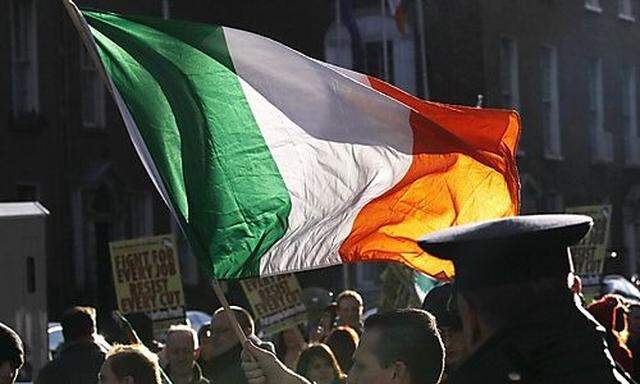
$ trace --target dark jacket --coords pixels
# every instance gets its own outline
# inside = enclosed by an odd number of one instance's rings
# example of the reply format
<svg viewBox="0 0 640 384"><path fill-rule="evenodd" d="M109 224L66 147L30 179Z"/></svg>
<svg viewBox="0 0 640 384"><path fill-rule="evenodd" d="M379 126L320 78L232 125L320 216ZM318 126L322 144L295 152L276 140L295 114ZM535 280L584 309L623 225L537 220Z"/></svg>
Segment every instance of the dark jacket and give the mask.
<svg viewBox="0 0 640 384"><path fill-rule="evenodd" d="M241 358L242 346L239 342L235 347L220 355L215 357L210 361L200 363L205 377L210 380L212 384L248 384L247 380L241 367ZM272 343L264 342L260 341L257 337L251 336L252 340L261 348L275 353L274 347Z"/></svg>
<svg viewBox="0 0 640 384"><path fill-rule="evenodd" d="M624 372L616 368L606 347L604 329L581 308L569 304L565 306L548 307L534 310L515 320L509 325L498 332L477 350L457 371L452 373L447 380L449 384L504 383L539 384L629 383Z"/></svg>
<svg viewBox="0 0 640 384"><path fill-rule="evenodd" d="M100 346L92 341L80 341L63 345L62 349L57 358L47 364L41 369L34 384L98 384L98 375L106 355L106 351Z"/></svg>
<svg viewBox="0 0 640 384"><path fill-rule="evenodd" d="M192 378L190 382L190 384L209 384L210 382L209 380L204 377L201 369L198 363L194 362ZM165 369L165 373L170 377L171 377L171 367L169 364Z"/></svg>

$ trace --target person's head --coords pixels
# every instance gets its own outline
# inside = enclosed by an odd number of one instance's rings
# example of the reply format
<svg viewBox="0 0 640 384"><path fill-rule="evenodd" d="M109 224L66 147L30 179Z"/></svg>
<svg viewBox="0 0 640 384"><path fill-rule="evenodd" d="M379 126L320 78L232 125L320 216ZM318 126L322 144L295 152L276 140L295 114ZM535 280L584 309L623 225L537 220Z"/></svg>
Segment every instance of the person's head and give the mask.
<svg viewBox="0 0 640 384"><path fill-rule="evenodd" d="M211 360L213 356L211 333L211 323L207 323L202 325L198 331L199 351L199 358L205 361Z"/></svg>
<svg viewBox="0 0 640 384"><path fill-rule="evenodd" d="M333 330L328 336L325 342L331 349L334 353L341 368L344 372L348 372L351 368L353 364L353 355L359 343L359 337L353 328L346 326L340 326Z"/></svg>
<svg viewBox="0 0 640 384"><path fill-rule="evenodd" d="M444 347L434 317L426 311L418 309L401 309L382 314L374 314L366 320L364 326L364 332L354 355L354 364L348 375L348 383L353 384L436 384L440 381L444 367Z"/></svg>
<svg viewBox="0 0 640 384"><path fill-rule="evenodd" d="M322 342L326 337L332 331L335 326L337 321L337 317L338 307L337 303L330 303L324 310L318 320L317 326L310 335L310 341L315 342Z"/></svg>
<svg viewBox="0 0 640 384"><path fill-rule="evenodd" d="M296 372L310 380L318 384L330 384L336 380L344 380L344 375L331 349L326 344L314 344L302 351L297 363Z"/></svg>
<svg viewBox="0 0 640 384"><path fill-rule="evenodd" d="M446 355L445 359L448 373L454 371L468 355L465 344L461 320L458 312L454 293L452 288L453 284L443 284L432 289L428 292L423 302L422 308L432 314L436 319L443 341L445 345Z"/></svg>
<svg viewBox="0 0 640 384"><path fill-rule="evenodd" d="M168 363L172 370L176 372L190 372L193 368L198 348L198 340L195 332L189 325L173 325L168 329L166 336L166 350Z"/></svg>
<svg viewBox="0 0 640 384"><path fill-rule="evenodd" d="M76 306L67 310L63 315L61 322L63 335L65 342L71 342L83 340L88 340L92 339L96 332L96 308Z"/></svg>
<svg viewBox="0 0 640 384"><path fill-rule="evenodd" d="M9 384L13 383L18 375L19 370L24 363L24 347L22 341L16 332L9 327L2 323L0 323L0 384Z"/></svg>
<svg viewBox="0 0 640 384"><path fill-rule="evenodd" d="M339 294L336 300L338 308L337 309L337 313L341 324L356 327L360 327L361 319L363 311L363 301L361 296L358 292L351 290L346 290Z"/></svg>
<svg viewBox="0 0 640 384"><path fill-rule="evenodd" d="M102 366L99 376L100 384L160 384L160 370L157 357L142 345L115 345L108 353L105 361Z"/></svg>
<svg viewBox="0 0 640 384"><path fill-rule="evenodd" d="M575 215L532 215L505 218L458 226L428 234L419 241L420 247L433 256L453 261L456 273L455 285L455 299L462 323L466 347L471 354L499 330L513 322L524 323L531 317L531 311L543 308L559 308L576 305L576 298L571 289L575 286L572 258L568 247L578 242L590 229L593 221L589 216Z"/></svg>
<svg viewBox="0 0 640 384"><path fill-rule="evenodd" d="M236 334L233 328L233 324L228 317L223 307L214 312L211 323L211 339L213 356L218 356L236 347L240 343ZM241 328L245 335L253 335L255 331L255 324L253 318L246 309L236 306L230 306Z"/></svg>

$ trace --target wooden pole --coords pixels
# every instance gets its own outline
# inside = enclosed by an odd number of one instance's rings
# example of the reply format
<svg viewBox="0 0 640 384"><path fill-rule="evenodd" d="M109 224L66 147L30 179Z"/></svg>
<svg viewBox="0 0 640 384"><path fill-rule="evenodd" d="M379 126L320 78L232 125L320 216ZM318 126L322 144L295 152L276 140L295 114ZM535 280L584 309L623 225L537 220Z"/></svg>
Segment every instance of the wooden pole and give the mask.
<svg viewBox="0 0 640 384"><path fill-rule="evenodd" d="M224 309L224 311L241 345L245 345L247 338L238 321L235 315L235 313L231 308L218 281L213 278L211 283L215 294L222 305Z"/></svg>

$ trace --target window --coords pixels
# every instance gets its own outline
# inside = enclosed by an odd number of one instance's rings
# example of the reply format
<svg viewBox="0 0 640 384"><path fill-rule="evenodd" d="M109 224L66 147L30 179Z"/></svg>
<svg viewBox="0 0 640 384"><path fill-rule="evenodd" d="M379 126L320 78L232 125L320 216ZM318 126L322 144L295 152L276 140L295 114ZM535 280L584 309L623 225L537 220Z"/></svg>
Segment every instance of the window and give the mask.
<svg viewBox="0 0 640 384"><path fill-rule="evenodd" d="M387 67L388 79L385 78L384 55L382 41L365 42L365 72L369 75L385 80L392 84L394 83L394 74L393 45L393 41L387 41Z"/></svg>
<svg viewBox="0 0 640 384"><path fill-rule="evenodd" d="M352 69L384 79L384 68L382 36L383 22L386 23L387 60L388 81L402 89L415 95L418 90L417 82L420 72L416 70L417 58L416 48L418 43L411 27L407 26L405 36L401 35L392 17L388 16L384 18L378 13L363 12L355 17L348 29L344 21L336 25L335 20L325 34L324 44L326 61L343 67Z"/></svg>
<svg viewBox="0 0 640 384"><path fill-rule="evenodd" d="M602 65L602 60L599 58L588 60L587 81L588 79L588 119L592 156L593 162L611 162L613 158L612 133L605 128L604 121L603 90Z"/></svg>
<svg viewBox="0 0 640 384"><path fill-rule="evenodd" d="M139 237L151 235L153 232L153 214L152 199L150 193L137 193L131 195L131 208L130 206L131 214L131 233L132 237Z"/></svg>
<svg viewBox="0 0 640 384"><path fill-rule="evenodd" d="M81 50L80 59L82 82L82 122L85 127L99 128L104 127L105 123L104 119L105 113L105 91L99 73L84 46Z"/></svg>
<svg viewBox="0 0 640 384"><path fill-rule="evenodd" d="M625 140L625 164L637 166L640 165L640 136L638 132L637 99L637 82L636 78L637 68L630 66L626 66L622 68L621 79L621 96L622 124Z"/></svg>
<svg viewBox="0 0 640 384"><path fill-rule="evenodd" d="M635 21L635 18L632 0L618 0L618 17L625 20L631 21Z"/></svg>
<svg viewBox="0 0 640 384"><path fill-rule="evenodd" d="M560 127L559 122L558 85L557 66L557 51L555 47L547 46L542 47L541 66L541 88L542 122L544 142L544 154L546 158L553 159L558 159L562 158Z"/></svg>
<svg viewBox="0 0 640 384"><path fill-rule="evenodd" d="M600 0L586 0L585 3L585 8L588 10L596 12L602 12L602 9L600 4Z"/></svg>
<svg viewBox="0 0 640 384"><path fill-rule="evenodd" d="M519 109L519 94L518 71L517 46L515 40L512 38L503 36L500 40L499 55L500 74L501 106L506 108Z"/></svg>
<svg viewBox="0 0 640 384"><path fill-rule="evenodd" d="M39 108L38 96L37 51L35 5L33 0L14 0L10 2L11 22L11 46L12 80L12 107L14 116L19 117L37 113Z"/></svg>

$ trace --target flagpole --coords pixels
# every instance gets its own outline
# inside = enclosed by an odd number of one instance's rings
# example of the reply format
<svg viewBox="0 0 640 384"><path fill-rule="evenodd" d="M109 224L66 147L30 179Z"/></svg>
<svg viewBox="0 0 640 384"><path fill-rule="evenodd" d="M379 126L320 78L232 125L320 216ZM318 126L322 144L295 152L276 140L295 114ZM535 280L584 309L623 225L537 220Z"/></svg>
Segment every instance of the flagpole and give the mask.
<svg viewBox="0 0 640 384"><path fill-rule="evenodd" d="M426 55L426 45L425 32L423 7L422 0L416 0L416 7L418 30L418 35L420 47L420 66L422 78L423 86L423 99L429 100L430 96L429 88L428 83L428 77Z"/></svg>
<svg viewBox="0 0 640 384"><path fill-rule="evenodd" d="M61 0L67 11L86 48L98 71L105 85L116 100L116 95L102 62L99 58L93 42L93 38L87 26L83 22L81 13L73 1L69 0ZM245 344L247 338L243 331L222 290L217 279L212 279L212 286L215 294L222 305L236 335L241 344ZM176 213L169 204L170 210L180 224Z"/></svg>
<svg viewBox="0 0 640 384"><path fill-rule="evenodd" d="M384 80L387 82L389 81L388 54L387 43L387 32L386 13L386 9L385 0L380 0L381 9L382 29L382 39L383 61Z"/></svg>
<svg viewBox="0 0 640 384"><path fill-rule="evenodd" d="M215 294L222 305L227 318L231 324L241 345L245 344L247 340L247 337L244 333L235 315L235 312L231 308L217 279L213 278L211 283Z"/></svg>

